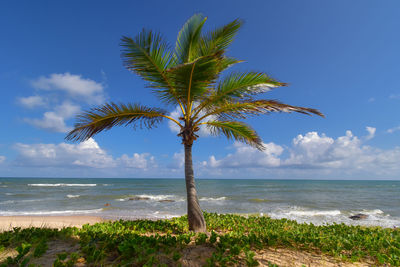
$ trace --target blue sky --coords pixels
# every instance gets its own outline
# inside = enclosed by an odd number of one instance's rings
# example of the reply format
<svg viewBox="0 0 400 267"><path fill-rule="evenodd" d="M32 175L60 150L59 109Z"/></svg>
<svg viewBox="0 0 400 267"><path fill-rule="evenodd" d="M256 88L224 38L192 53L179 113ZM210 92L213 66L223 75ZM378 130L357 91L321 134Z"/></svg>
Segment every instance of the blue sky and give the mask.
<svg viewBox="0 0 400 267"><path fill-rule="evenodd" d="M326 115L326 119L295 114L272 114L247 120L262 138L267 148L263 153L242 144L210 136L205 131L193 148L196 178L213 178L400 179L400 68L399 1L340 0L332 1L281 1L203 1L46 1L9 1L0 3L0 63L0 177L183 177L183 150L175 131L166 122L153 131L118 128L98 135L83 144L64 141L65 133L73 126L76 114L91 107L108 101L121 102L137 102L157 107L159 103L142 80L124 68L120 56L120 39L122 35L135 36L143 27L159 31L173 46L179 30L185 21L196 12L207 16L206 30L221 26L236 18L241 18L246 22L227 54L246 61L232 68L238 70L262 71L290 85L265 94L265 98L278 99L288 104L317 108ZM173 115L175 107L168 107Z"/></svg>

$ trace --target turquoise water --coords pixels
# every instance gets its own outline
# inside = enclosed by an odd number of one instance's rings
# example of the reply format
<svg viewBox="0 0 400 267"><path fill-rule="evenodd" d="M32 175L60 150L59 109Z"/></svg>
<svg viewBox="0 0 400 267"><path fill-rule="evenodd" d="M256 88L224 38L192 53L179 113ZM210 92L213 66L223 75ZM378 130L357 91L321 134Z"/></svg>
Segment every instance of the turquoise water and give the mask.
<svg viewBox="0 0 400 267"><path fill-rule="evenodd" d="M222 179L218 180L198 179L197 185L200 204L203 209L210 212L225 213L241 213L245 214L254 213L267 215L276 218L287 218L296 220L300 222L311 222L315 224L336 223L371 225L377 225L385 227L400 227L400 181L327 181L305 180L252 180ZM0 215L66 215L79 214L94 215L112 219L121 218L167 218L181 215L186 213L186 193L183 179L108 179L4 178L0 178ZM354 221L347 217L358 213L363 213L369 215L366 220Z"/></svg>

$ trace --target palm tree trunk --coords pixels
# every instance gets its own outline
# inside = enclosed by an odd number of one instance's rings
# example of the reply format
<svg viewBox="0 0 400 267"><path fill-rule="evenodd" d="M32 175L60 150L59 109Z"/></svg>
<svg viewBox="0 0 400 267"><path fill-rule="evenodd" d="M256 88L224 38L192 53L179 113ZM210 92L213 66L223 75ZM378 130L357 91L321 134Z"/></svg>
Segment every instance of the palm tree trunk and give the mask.
<svg viewBox="0 0 400 267"><path fill-rule="evenodd" d="M192 145L185 144L185 176L187 195L187 208L189 228L190 231L199 232L206 232L206 225L203 214L200 208L197 196L197 192L195 187L193 167L192 158Z"/></svg>

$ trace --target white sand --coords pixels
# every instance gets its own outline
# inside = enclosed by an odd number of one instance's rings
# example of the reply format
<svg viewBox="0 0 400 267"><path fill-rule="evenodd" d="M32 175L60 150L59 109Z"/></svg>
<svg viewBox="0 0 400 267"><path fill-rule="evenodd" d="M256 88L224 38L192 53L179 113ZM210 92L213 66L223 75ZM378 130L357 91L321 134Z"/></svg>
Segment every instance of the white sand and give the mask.
<svg viewBox="0 0 400 267"><path fill-rule="evenodd" d="M12 230L13 227L19 227L23 228L36 227L55 228L60 229L64 227L81 227L85 224L96 224L94 223L105 221L105 220L99 217L91 216L0 216L0 231L5 231Z"/></svg>

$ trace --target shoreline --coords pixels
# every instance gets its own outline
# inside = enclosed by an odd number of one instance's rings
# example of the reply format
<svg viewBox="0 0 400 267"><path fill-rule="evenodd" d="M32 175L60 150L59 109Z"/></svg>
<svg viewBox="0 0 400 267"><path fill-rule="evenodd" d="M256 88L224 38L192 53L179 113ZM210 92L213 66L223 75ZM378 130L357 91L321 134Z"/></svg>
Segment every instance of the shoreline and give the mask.
<svg viewBox="0 0 400 267"><path fill-rule="evenodd" d="M27 228L34 227L45 228L51 228L60 229L66 227L76 227L81 228L85 224L96 224L94 223L110 221L98 216L75 215L57 216L26 216L22 215L20 216L0 216L0 232L8 231L13 229L14 227Z"/></svg>
<svg viewBox="0 0 400 267"><path fill-rule="evenodd" d="M60 229L68 227L74 227L81 228L85 224L89 224L91 225L102 222L113 222L121 219L126 221L147 220L153 221L169 219L172 218L148 218L137 216L139 217L116 217L114 218L106 216L84 215L24 215L4 216L0 215L0 233L3 232L13 230L13 228L18 227L23 229L32 227L43 228ZM396 229L400 227L395 225L389 227L385 227L373 225L351 224L344 224L347 226L359 225L365 227L379 227L391 229ZM255 215L253 214L246 214L230 213L233 215L238 215L246 218L250 215ZM310 224L309 222L300 222L297 220L293 220L301 224L303 223ZM283 218L274 218L270 217L272 219L279 220ZM358 223L362 221L354 221ZM266 213L267 217L269 217Z"/></svg>

